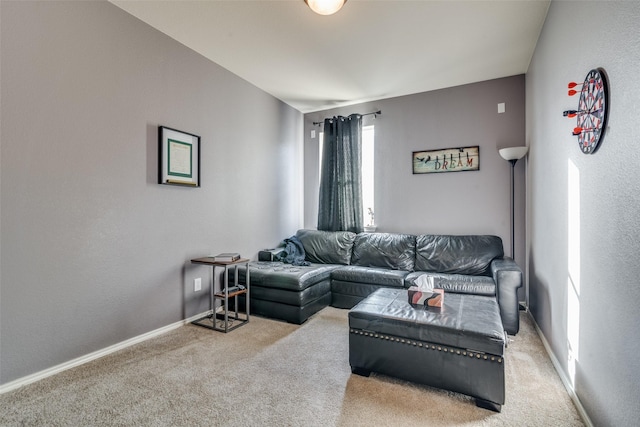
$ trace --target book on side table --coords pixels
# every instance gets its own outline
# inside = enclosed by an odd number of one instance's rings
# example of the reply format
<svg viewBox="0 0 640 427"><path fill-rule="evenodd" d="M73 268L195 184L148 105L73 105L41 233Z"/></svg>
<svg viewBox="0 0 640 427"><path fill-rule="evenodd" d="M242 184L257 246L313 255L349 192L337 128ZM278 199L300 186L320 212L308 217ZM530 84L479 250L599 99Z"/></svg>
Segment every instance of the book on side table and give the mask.
<svg viewBox="0 0 640 427"><path fill-rule="evenodd" d="M239 253L222 253L213 257L215 262L233 262L239 260L241 256L240 255Z"/></svg>

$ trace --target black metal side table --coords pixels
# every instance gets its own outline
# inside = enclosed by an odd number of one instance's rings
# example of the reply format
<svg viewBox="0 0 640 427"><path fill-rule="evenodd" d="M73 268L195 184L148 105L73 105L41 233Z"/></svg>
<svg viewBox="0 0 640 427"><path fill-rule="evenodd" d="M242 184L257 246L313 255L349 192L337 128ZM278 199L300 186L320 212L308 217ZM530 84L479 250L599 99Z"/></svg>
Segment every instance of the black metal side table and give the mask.
<svg viewBox="0 0 640 427"><path fill-rule="evenodd" d="M210 302L211 314L203 317L192 322L193 324L226 333L235 329L249 322L250 316L250 286L249 259L242 259L228 262L216 261L214 257L204 257L191 260L191 263L209 265L212 267L212 283L210 287ZM214 290L216 267L220 267L224 268L223 287L221 291L216 293ZM246 267L246 285L245 289L238 289L238 267L243 265ZM238 296L244 294L246 304L244 316L239 311ZM229 291L229 269L234 268L234 290ZM219 299L223 301L223 311L216 314L216 308L215 301ZM234 298L234 312L230 318L229 310L229 298ZM219 320L219 325L215 322Z"/></svg>

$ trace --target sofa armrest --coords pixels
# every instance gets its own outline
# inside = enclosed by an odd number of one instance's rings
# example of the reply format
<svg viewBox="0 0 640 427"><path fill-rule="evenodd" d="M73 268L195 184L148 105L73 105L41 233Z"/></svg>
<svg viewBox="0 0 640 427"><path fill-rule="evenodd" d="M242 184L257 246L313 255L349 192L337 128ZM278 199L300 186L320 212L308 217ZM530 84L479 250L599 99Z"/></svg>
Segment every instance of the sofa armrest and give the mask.
<svg viewBox="0 0 640 427"><path fill-rule="evenodd" d="M283 251L285 247L277 247L279 248L270 249L266 249L259 251L258 256L258 260L261 261L274 261L277 254Z"/></svg>
<svg viewBox="0 0 640 427"><path fill-rule="evenodd" d="M523 272L513 259L506 257L504 258L494 259L491 264L491 270L493 278L496 284L496 297L500 308L500 312L504 329L508 334L515 335L519 330L519 305L517 292L519 288L523 286Z"/></svg>

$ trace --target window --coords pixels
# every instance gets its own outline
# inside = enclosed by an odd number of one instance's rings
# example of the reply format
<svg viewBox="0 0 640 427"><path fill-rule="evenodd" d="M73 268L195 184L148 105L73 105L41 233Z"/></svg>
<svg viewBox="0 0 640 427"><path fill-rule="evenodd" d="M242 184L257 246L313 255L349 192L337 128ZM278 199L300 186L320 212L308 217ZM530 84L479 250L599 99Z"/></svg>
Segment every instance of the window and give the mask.
<svg viewBox="0 0 640 427"><path fill-rule="evenodd" d="M374 213L374 129L374 125L363 127L362 144L362 186L363 208L363 224L368 225L373 225L373 218L369 218L369 209Z"/></svg>
<svg viewBox="0 0 640 427"><path fill-rule="evenodd" d="M362 135L362 188L363 210L363 224L372 226L369 214L369 208L374 213L374 125L363 126ZM323 132L319 132L319 180L321 172L323 148Z"/></svg>

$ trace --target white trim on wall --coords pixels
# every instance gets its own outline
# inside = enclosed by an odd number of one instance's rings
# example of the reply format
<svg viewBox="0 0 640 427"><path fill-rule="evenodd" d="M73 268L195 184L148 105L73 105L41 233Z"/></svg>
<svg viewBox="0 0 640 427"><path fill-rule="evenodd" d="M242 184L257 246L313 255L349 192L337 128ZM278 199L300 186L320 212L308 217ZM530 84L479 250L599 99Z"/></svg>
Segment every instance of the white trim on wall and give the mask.
<svg viewBox="0 0 640 427"><path fill-rule="evenodd" d="M531 313L528 310L527 312L534 325L536 331L542 342L544 347L548 354L553 365L568 393L582 419L587 427L595 427L582 405L569 379L564 372L559 361L553 352L549 344Z"/></svg>
<svg viewBox="0 0 640 427"><path fill-rule="evenodd" d="M157 337L187 324L204 316L211 314L211 310L208 311L149 332L132 338L97 351L30 375L15 380L0 386L0 394L8 392L57 374L72 368L79 366L129 347L147 340Z"/></svg>

